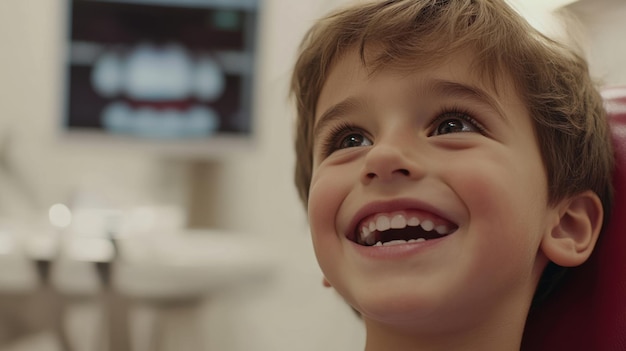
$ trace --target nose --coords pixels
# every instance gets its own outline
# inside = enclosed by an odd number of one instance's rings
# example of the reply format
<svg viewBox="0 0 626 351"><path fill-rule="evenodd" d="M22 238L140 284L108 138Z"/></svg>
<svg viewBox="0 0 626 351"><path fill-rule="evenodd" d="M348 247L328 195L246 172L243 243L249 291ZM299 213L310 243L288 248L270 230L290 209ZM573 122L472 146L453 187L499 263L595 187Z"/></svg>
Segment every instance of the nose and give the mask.
<svg viewBox="0 0 626 351"><path fill-rule="evenodd" d="M382 182L389 182L404 179L420 179L424 174L424 169L422 160L412 149L415 145L402 145L396 142L389 142L385 143L376 143L368 152L366 156L361 179L364 185L375 181Z"/></svg>

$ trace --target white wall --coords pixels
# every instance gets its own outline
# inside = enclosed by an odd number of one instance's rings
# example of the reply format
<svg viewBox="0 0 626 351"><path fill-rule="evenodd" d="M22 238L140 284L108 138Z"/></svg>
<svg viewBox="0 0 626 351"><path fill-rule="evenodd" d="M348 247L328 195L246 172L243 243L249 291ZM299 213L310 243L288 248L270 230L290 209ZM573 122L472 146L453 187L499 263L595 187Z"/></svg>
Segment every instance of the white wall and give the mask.
<svg viewBox="0 0 626 351"><path fill-rule="evenodd" d="M619 0L581 0L577 3L573 4L570 8L580 21L582 31L585 36L585 47L592 74L599 79L606 85L626 85L626 44L623 37L626 32L626 2Z"/></svg>

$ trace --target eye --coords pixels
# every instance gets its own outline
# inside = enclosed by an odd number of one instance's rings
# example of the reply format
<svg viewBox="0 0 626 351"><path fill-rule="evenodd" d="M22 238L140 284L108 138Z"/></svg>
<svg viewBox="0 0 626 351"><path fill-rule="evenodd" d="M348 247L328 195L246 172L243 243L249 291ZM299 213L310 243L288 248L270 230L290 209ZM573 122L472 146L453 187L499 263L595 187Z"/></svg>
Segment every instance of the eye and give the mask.
<svg viewBox="0 0 626 351"><path fill-rule="evenodd" d="M433 129L430 136L434 136L454 133L471 132L484 134L485 128L478 122L466 113L455 111L440 114L433 123Z"/></svg>
<svg viewBox="0 0 626 351"><path fill-rule="evenodd" d="M327 138L325 139L323 152L326 157L335 151L342 149L367 146L371 146L373 143L366 133L359 128L348 124L340 124L332 129L328 134Z"/></svg>
<svg viewBox="0 0 626 351"><path fill-rule="evenodd" d="M339 147L340 149L347 148L363 146L369 146L373 144L367 137L360 133L352 133L342 138Z"/></svg>

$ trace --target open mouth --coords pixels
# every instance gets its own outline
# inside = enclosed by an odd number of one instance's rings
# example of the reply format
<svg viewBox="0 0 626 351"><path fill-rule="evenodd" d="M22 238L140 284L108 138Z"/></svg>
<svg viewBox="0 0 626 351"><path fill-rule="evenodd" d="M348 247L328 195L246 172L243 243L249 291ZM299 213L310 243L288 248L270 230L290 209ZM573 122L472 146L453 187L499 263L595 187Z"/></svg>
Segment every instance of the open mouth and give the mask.
<svg viewBox="0 0 626 351"><path fill-rule="evenodd" d="M456 224L441 218L436 218L417 211L397 211L399 212L377 214L372 216L367 217L359 222L353 234L348 238L359 245L368 246L384 246L399 245L426 241L441 238L453 233L459 228Z"/></svg>

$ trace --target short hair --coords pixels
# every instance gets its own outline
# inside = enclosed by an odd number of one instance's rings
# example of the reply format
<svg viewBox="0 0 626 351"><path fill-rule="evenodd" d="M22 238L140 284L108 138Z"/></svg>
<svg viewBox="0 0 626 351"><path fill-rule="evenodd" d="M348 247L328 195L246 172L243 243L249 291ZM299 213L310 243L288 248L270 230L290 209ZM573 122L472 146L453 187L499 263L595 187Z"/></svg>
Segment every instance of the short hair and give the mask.
<svg viewBox="0 0 626 351"><path fill-rule="evenodd" d="M374 71L393 65L394 69L411 71L418 65L435 65L445 57L465 49L470 49L476 54L472 66L494 87L503 76L512 79L518 93L532 118L547 177L549 203L554 204L567 197L590 189L599 196L605 211L605 222L611 208L613 157L603 101L591 77L585 59L574 50L549 38L533 28L503 0L384 0L355 5L331 14L317 22L309 31L302 42L292 78L291 91L296 100L297 114L295 142L296 157L295 182L302 201L307 208L313 165L313 130L317 101L330 70L339 57L351 50L359 50L362 63ZM369 52L365 48L376 47L374 55Z"/></svg>

